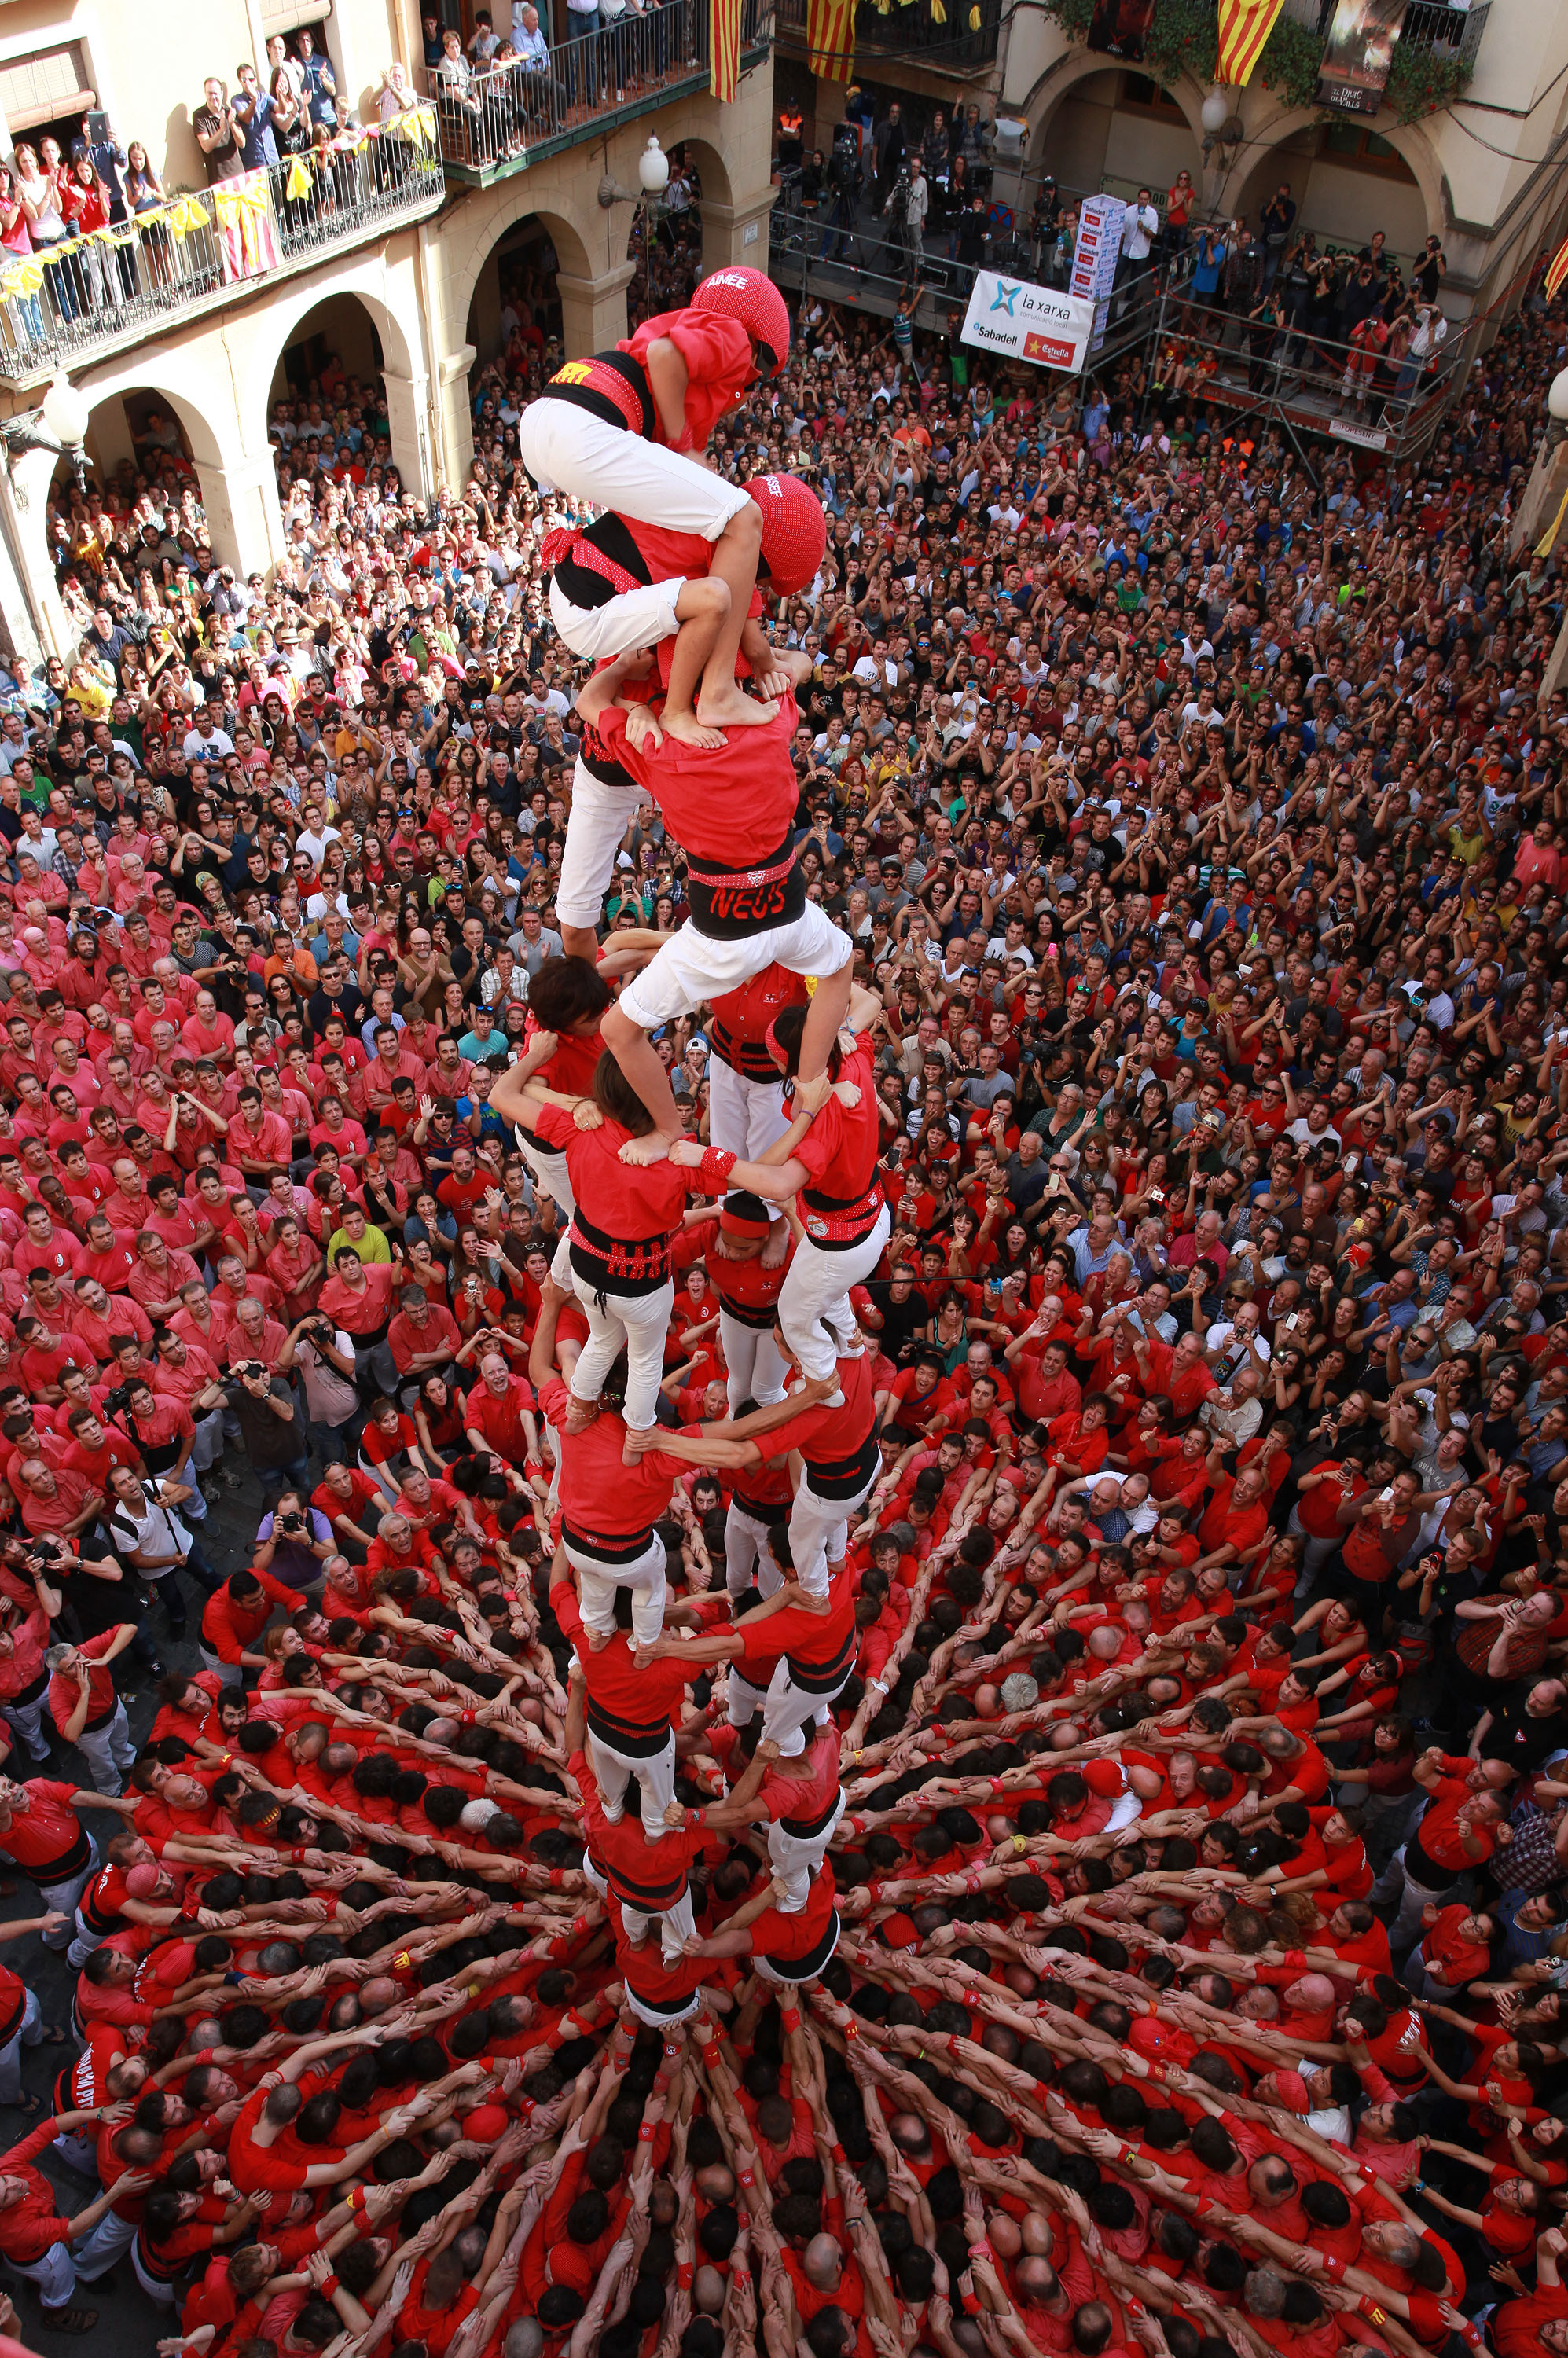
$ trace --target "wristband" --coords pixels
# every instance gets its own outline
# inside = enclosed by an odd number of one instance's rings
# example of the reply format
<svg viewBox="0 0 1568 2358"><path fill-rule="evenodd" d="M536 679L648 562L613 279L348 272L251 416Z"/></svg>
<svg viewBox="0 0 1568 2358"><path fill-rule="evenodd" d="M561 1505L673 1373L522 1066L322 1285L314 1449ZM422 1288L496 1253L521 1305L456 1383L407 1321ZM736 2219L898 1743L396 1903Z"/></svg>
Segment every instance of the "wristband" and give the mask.
<svg viewBox="0 0 1568 2358"><path fill-rule="evenodd" d="M710 2071L718 2067L720 2061L720 2045L717 2039L701 2048L701 2059L705 2067Z"/></svg>
<svg viewBox="0 0 1568 2358"><path fill-rule="evenodd" d="M221 1758L221 1767L227 1768L232 1762L232 1755L225 1752Z"/></svg>
<svg viewBox="0 0 1568 2358"><path fill-rule="evenodd" d="M330 2299L331 2296L339 2288L340 2281L338 2276L334 2273L328 2277L318 2288L322 2298Z"/></svg>
<svg viewBox="0 0 1568 2358"><path fill-rule="evenodd" d="M475 1720L475 1714L470 1710L465 1710L459 1714L460 1725L466 1726L473 1725Z"/></svg>
<svg viewBox="0 0 1568 2358"><path fill-rule="evenodd" d="M854 2040L860 2036L859 2022L852 2017L843 2028L843 2036L847 2044Z"/></svg>
<svg viewBox="0 0 1568 2358"><path fill-rule="evenodd" d="M351 2211L364 2208L365 2200L363 2188L356 2186L351 2190L347 2199L347 2206Z"/></svg>
<svg viewBox="0 0 1568 2358"><path fill-rule="evenodd" d="M653 2125L645 2122L639 2125L638 2135L638 2141L650 2143L654 2141L655 2133Z"/></svg>
<svg viewBox="0 0 1568 2358"><path fill-rule="evenodd" d="M1319 2255L1319 2260L1325 2273L1330 2281L1336 2283L1343 2281L1345 2274L1345 2264L1339 2257L1330 2255Z"/></svg>
<svg viewBox="0 0 1568 2358"><path fill-rule="evenodd" d="M698 1168L698 1177L704 1192L717 1195L725 1187L738 1158L733 1152L709 1145L704 1151Z"/></svg>
<svg viewBox="0 0 1568 2358"><path fill-rule="evenodd" d="M800 2028L801 2017L797 2006L787 2006L782 2010L782 2025L786 2033L796 2030Z"/></svg>
<svg viewBox="0 0 1568 2358"><path fill-rule="evenodd" d="M565 1870L559 1867L550 1867L548 1871L548 1883L550 1888L559 1888L563 1883Z"/></svg>
<svg viewBox="0 0 1568 2358"><path fill-rule="evenodd" d="M754 2184L754 2173L749 2169L742 2169L738 2174L738 2182L741 2186L749 2188Z"/></svg>
<svg viewBox="0 0 1568 2358"><path fill-rule="evenodd" d="M1365 2296L1355 2304L1357 2312L1379 2327L1387 2323L1388 2312L1372 2296Z"/></svg>
<svg viewBox="0 0 1568 2358"><path fill-rule="evenodd" d="M694 2266L689 2262L677 2263L677 2288L689 2289L693 2282Z"/></svg>
<svg viewBox="0 0 1568 2358"><path fill-rule="evenodd" d="M1005 1789L1001 1779L994 1776L989 1779L992 1794L1001 1794Z"/></svg>
<svg viewBox="0 0 1568 2358"><path fill-rule="evenodd" d="M393 1961L395 1969L401 1971L410 1970L412 1963L411 1952L406 1950L397 1954Z"/></svg>
<svg viewBox="0 0 1568 2358"><path fill-rule="evenodd" d="M984 2237L968 2247L969 2257L973 2259L984 2259L994 2263L994 2255L988 2240Z"/></svg>

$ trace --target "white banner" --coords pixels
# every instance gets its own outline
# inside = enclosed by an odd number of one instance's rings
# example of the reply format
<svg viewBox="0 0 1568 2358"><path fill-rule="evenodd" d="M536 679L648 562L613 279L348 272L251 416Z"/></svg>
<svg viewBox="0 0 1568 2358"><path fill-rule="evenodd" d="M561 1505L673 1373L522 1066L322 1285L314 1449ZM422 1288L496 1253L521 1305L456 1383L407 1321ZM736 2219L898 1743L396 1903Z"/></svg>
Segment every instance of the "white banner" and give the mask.
<svg viewBox="0 0 1568 2358"><path fill-rule="evenodd" d="M960 339L968 344L1076 374L1084 366L1095 321L1095 302L982 270L978 271Z"/></svg>

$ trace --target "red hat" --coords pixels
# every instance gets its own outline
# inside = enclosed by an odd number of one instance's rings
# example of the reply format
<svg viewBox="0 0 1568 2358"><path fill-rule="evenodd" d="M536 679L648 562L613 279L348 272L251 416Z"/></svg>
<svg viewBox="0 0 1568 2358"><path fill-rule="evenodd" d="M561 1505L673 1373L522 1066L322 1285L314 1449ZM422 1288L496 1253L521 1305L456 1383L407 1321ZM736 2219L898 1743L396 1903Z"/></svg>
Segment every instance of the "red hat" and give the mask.
<svg viewBox="0 0 1568 2358"><path fill-rule="evenodd" d="M1296 2115L1306 2115L1311 2110L1308 2092L1303 2077L1295 2070L1276 2070L1271 2076L1281 2106Z"/></svg>
<svg viewBox="0 0 1568 2358"><path fill-rule="evenodd" d="M781 595L793 595L805 589L814 578L824 555L827 535L825 515L818 497L800 477L787 473L772 473L752 479L745 487L762 514L759 576L765 567L769 589Z"/></svg>
<svg viewBox="0 0 1568 2358"><path fill-rule="evenodd" d="M756 1195L744 1192L737 1192L727 1196L720 1206L719 1227L722 1233L738 1238L766 1238L772 1224L765 1205Z"/></svg>
<svg viewBox="0 0 1568 2358"><path fill-rule="evenodd" d="M770 377L777 373L788 353L791 339L790 317L784 297L764 273L749 266L727 266L707 276L695 291L691 308L735 318L763 350L761 374Z"/></svg>
<svg viewBox="0 0 1568 2358"><path fill-rule="evenodd" d="M889 1948L898 1950L917 1950L920 1945L920 1936L911 1918L901 1910L887 1916L878 1928L881 1939Z"/></svg>
<svg viewBox="0 0 1568 2358"><path fill-rule="evenodd" d="M462 2136L487 2145L495 2144L504 2133L508 2125L509 2115L504 2105L487 2102L476 2107L461 2118Z"/></svg>

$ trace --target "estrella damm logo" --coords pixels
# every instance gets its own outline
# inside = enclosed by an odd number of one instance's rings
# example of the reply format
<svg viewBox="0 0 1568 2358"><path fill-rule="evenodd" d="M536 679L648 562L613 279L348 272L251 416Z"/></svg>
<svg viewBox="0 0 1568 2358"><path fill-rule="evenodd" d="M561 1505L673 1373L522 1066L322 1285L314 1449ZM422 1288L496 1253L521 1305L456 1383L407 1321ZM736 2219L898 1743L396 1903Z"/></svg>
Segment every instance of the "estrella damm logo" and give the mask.
<svg viewBox="0 0 1568 2358"><path fill-rule="evenodd" d="M566 363L556 374L550 383L580 385L589 382L591 374L590 364L583 361Z"/></svg>

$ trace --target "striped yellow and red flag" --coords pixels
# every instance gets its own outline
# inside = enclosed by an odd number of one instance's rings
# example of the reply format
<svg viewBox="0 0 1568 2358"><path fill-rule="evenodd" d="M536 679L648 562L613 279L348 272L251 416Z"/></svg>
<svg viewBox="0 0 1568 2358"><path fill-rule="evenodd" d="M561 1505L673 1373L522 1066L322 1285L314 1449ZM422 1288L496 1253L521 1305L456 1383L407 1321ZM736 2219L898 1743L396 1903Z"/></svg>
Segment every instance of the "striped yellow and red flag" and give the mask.
<svg viewBox="0 0 1568 2358"><path fill-rule="evenodd" d="M1553 256L1545 276L1544 289L1546 299L1550 301L1553 298L1568 276L1568 240L1565 240Z"/></svg>
<svg viewBox="0 0 1568 2358"><path fill-rule="evenodd" d="M1246 86L1280 14L1283 0L1221 0L1218 21L1218 50L1216 72L1217 83L1240 89Z"/></svg>
<svg viewBox="0 0 1568 2358"><path fill-rule="evenodd" d="M853 76L855 45L854 0L807 0L808 65L818 78L833 82L848 83Z"/></svg>
<svg viewBox="0 0 1568 2358"><path fill-rule="evenodd" d="M729 103L734 102L738 81L741 33L741 0L710 0L710 96Z"/></svg>

